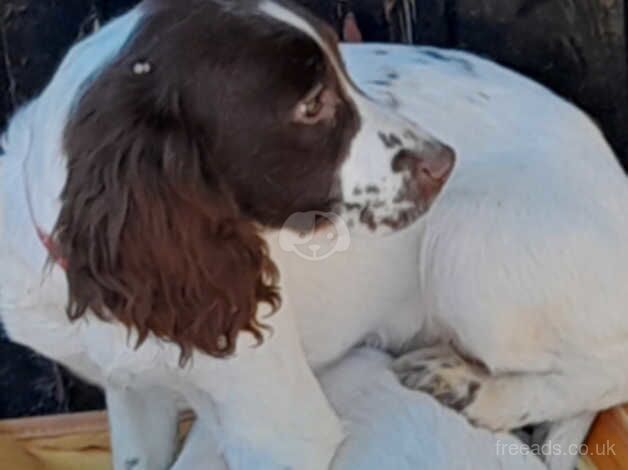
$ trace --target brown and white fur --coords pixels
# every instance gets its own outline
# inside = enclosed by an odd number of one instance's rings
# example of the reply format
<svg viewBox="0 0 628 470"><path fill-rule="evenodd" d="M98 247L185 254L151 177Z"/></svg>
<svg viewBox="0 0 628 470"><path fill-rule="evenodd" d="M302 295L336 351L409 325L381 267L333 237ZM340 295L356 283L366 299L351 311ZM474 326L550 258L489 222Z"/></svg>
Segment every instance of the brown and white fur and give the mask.
<svg viewBox="0 0 628 470"><path fill-rule="evenodd" d="M184 395L213 431L215 443L236 443L279 464L296 468L325 468L343 435L309 368L319 372L361 340L398 354L437 340L444 344L402 357L393 367L406 386L427 391L479 424L492 429L507 429L547 420L566 422L552 436L567 432L572 440L580 439L592 412L628 399L625 365L628 354L627 289L628 185L614 155L595 126L578 110L534 83L482 59L459 52L385 46L351 46L342 53L362 89L457 148L457 168L428 214L415 224L397 232L425 209L443 182L443 178L412 177L419 169L398 144L448 173L452 154L427 137L427 133L385 112L358 94L345 76L328 35L301 12L280 3L250 3L230 9L256 31L254 18L314 38L339 81L346 102L353 102L362 122L332 187L341 188L329 209L341 213L351 228L351 245L324 259L310 262L284 246L295 247L294 226L287 231L268 223L278 202L270 186L236 186L236 175L257 183L264 178L263 159L246 166L253 174L220 167L237 201L238 214L257 221L273 262L281 274L281 308L273 317L262 316L271 309L262 304L256 318L273 327L258 348L247 348L248 334L239 334L234 357L218 359L198 351L229 344L229 336L202 335L211 343L186 348L193 356L179 368L180 349L153 318L114 316L120 312L102 311L109 323L87 315L70 325L62 310L68 302L66 274L56 264L42 283L41 270L48 255L34 231L23 182L27 179L34 221L63 243L63 232L53 230L72 191L66 191L70 142L62 137L81 110L81 98L96 86L122 91L157 72L161 55L132 57L125 80L112 80L107 66L146 13L137 9L75 48L45 93L14 118L8 132L4 195L6 229L3 279L3 319L13 337L63 362L107 388L117 464L162 469L171 458L174 415L173 395ZM118 94L100 94L101 110L112 117L91 124L95 142L128 145L123 139L111 139L110 130L138 123L117 120L129 114L115 112ZM264 109L222 93L220 98L253 114L234 118L229 105L224 118L243 126L272 109L265 97L276 89L256 76L265 92L256 95ZM289 191L284 212L323 211L317 195L308 193L306 208ZM166 140L144 139L133 155L163 144L167 156L180 140L162 133ZM123 247L108 235L116 232L115 216L106 237L95 231L93 239L110 250ZM192 49L178 47L174 73L186 73L181 63ZM422 150L402 139L407 126L424 146ZM268 62L268 44L260 42L253 58ZM133 249L158 251L144 235ZM340 116L334 106L324 108L322 123ZM150 273L158 259L151 254L138 271ZM294 88L271 73L269 81L283 91ZM133 348L143 326L150 332L139 350ZM281 70L284 55L275 49L271 64ZM215 143L251 144L240 135ZM361 239L361 233L392 232L388 237ZM106 260L93 256L86 260L106 269ZM163 197L177 192L166 186L154 194ZM227 210L217 196L210 210ZM115 186L118 199L132 186ZM84 190L100 196L97 186L88 183ZM76 228L95 219L73 218ZM286 178L305 182L309 172ZM245 252L217 249L216 256ZM406 175L391 178L391 165ZM225 79L209 84L224 91ZM298 183L303 188L320 189L322 185ZM130 339L121 323L133 325ZM464 468L464 462L452 462L451 468ZM338 103L328 95L320 103ZM109 206L95 206L95 216ZM233 47L231 40L215 46ZM344 462L343 445L337 462Z"/></svg>
<svg viewBox="0 0 628 470"><path fill-rule="evenodd" d="M284 281L313 266L305 261L296 272L286 272L276 237L280 230L299 232L302 226L283 226L292 214L316 211L341 215L354 234L390 233L405 228L426 211L449 176L454 162L454 152L418 127L365 97L347 78L332 30L293 5L276 1L149 0L72 48L46 90L14 117L5 136L2 320L11 338L63 364L87 380L104 386L111 424L115 469L165 469L172 463L177 400L184 400L205 421L220 421L223 437L245 444L283 466L303 470L328 468L344 436L342 425L321 390L302 345L297 315ZM347 328L338 319L335 340L320 339L324 352L318 366L340 357L363 337L361 331Z"/></svg>

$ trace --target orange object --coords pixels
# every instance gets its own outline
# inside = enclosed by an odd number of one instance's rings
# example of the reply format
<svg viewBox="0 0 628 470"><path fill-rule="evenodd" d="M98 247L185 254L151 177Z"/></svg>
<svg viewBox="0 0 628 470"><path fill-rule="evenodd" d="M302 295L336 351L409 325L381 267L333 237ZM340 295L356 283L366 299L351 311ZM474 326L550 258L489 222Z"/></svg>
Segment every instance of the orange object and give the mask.
<svg viewBox="0 0 628 470"><path fill-rule="evenodd" d="M586 444L588 448L588 455L585 460L596 470L628 470L628 406L616 408L599 415L593 426Z"/></svg>

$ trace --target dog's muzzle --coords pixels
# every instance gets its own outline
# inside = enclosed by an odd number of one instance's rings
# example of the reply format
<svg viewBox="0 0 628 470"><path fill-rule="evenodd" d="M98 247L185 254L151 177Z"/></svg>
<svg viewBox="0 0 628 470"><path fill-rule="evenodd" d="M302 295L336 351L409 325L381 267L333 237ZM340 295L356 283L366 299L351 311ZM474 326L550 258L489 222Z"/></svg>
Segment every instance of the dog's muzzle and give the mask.
<svg viewBox="0 0 628 470"><path fill-rule="evenodd" d="M405 172L408 176L404 189L400 195L401 200L413 203L420 207L428 208L433 201L440 192L451 174L454 167L456 157L453 148L438 142L429 142L424 145L421 151L416 151L405 149L399 151L392 161L392 170L396 173Z"/></svg>

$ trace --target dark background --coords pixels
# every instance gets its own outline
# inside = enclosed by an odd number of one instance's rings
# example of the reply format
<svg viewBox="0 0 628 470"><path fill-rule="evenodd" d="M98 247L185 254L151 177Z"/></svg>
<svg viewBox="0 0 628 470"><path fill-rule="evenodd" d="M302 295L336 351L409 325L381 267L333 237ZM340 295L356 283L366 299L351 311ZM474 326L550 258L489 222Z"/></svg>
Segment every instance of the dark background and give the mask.
<svg viewBox="0 0 628 470"><path fill-rule="evenodd" d="M365 41L393 41L461 48L492 58L543 83L580 106L595 118L612 144L624 166L628 168L628 133L623 131L628 111L628 92L625 0L297 0L329 21L340 31L344 16L353 11ZM42 90L70 45L91 32L97 27L135 4L136 0L0 0L0 129L18 105ZM0 331L0 418L27 415L86 410L103 407L103 401L98 391L79 382L62 369L3 339Z"/></svg>

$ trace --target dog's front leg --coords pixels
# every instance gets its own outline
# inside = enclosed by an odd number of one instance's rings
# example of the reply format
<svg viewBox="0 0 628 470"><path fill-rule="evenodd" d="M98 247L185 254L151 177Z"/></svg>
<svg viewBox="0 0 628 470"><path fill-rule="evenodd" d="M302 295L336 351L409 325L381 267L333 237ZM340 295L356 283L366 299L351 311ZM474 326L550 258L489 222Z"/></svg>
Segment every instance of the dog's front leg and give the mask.
<svg viewBox="0 0 628 470"><path fill-rule="evenodd" d="M218 436L225 446L233 445L245 448L255 453L263 461L269 461L284 468L299 470L327 470L344 436L341 424L322 391L306 360L292 313L287 308L283 309L265 321L272 327L272 333L267 333L264 343L258 346L250 335L241 332L234 357L226 359L218 359L199 354L195 355L190 366L185 372L187 382L193 382L196 389L188 394L187 398L201 419L211 420L217 419L222 435Z"/></svg>
<svg viewBox="0 0 628 470"><path fill-rule="evenodd" d="M105 388L113 456L113 470L167 470L173 461L176 447L177 416L178 412L175 399L172 393L166 390L157 388L145 389L138 389L122 386L107 384Z"/></svg>
<svg viewBox="0 0 628 470"><path fill-rule="evenodd" d="M193 425L187 437L181 452L171 470L234 470L228 468L218 443L220 442L215 433L217 422L207 423L206 420L198 419Z"/></svg>

